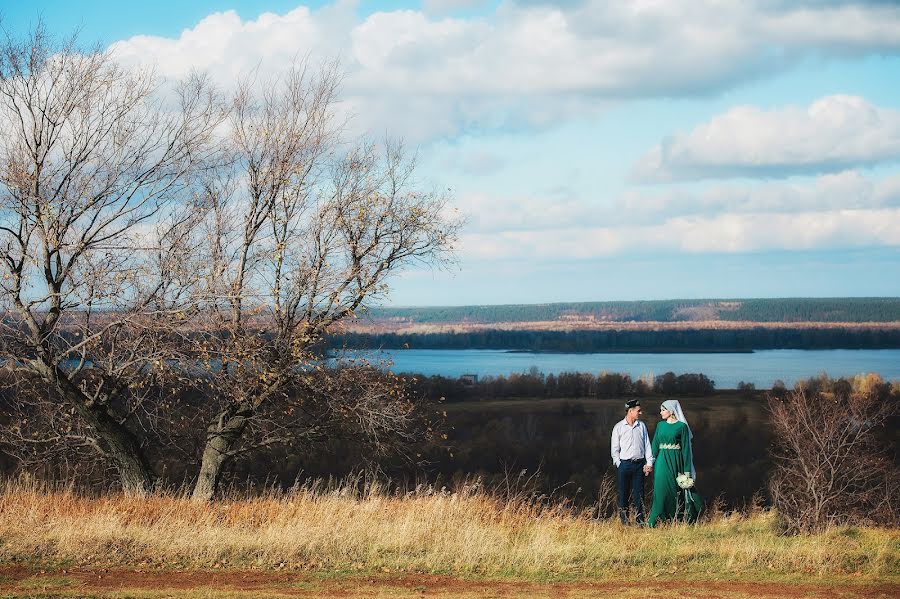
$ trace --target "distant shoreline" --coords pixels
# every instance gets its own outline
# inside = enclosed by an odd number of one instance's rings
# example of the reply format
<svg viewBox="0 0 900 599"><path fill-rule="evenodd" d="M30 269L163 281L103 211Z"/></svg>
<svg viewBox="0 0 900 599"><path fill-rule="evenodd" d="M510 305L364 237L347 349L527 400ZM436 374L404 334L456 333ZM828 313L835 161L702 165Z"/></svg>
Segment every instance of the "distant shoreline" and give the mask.
<svg viewBox="0 0 900 599"><path fill-rule="evenodd" d="M526 352L581 353L748 353L757 350L790 349L804 350L829 349L900 349L900 323L884 323L841 325L832 323L774 324L763 326L733 325L720 329L710 322L697 327L684 323L664 323L659 325L592 328L498 328L483 326L435 328L431 327L371 330L349 329L331 336L325 341L330 347L354 349L438 349L501 350Z"/></svg>
<svg viewBox="0 0 900 599"><path fill-rule="evenodd" d="M592 351L536 350L511 349L505 350L495 350L507 353L548 354L663 354L750 354L755 353L755 349L690 349L668 348L653 348L651 349L611 349ZM454 351L451 348L442 351ZM424 350L427 348L416 348ZM455 350L458 351L467 351L465 350Z"/></svg>
<svg viewBox="0 0 900 599"><path fill-rule="evenodd" d="M386 334L390 333L404 335L455 334L502 331L570 333L585 332L620 332L637 331L654 332L677 331L744 331L757 329L838 330L900 330L900 321L837 322L821 321L788 321L784 322L709 320L685 321L608 321L568 319L553 321L446 322L423 322L359 320L345 325L342 333L361 334Z"/></svg>

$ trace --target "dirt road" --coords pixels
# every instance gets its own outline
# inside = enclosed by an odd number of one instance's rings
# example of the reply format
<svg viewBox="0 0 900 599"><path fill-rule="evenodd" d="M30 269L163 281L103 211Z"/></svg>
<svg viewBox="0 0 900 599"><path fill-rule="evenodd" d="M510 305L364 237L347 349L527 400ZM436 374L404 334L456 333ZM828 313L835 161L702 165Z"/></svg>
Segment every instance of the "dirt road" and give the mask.
<svg viewBox="0 0 900 599"><path fill-rule="evenodd" d="M340 597L344 598L387 597L407 598L430 597L467 599L476 597L577 599L590 597L728 599L892 599L900 597L900 584L885 583L869 584L848 582L839 584L714 581L693 581L653 578L645 581L599 582L551 582L543 583L503 580L469 580L426 574L333 575L317 573L240 571L181 572L173 571L101 570L37 570L21 567L0 568L0 597L125 597L129 596L194 598L199 597L271 597Z"/></svg>

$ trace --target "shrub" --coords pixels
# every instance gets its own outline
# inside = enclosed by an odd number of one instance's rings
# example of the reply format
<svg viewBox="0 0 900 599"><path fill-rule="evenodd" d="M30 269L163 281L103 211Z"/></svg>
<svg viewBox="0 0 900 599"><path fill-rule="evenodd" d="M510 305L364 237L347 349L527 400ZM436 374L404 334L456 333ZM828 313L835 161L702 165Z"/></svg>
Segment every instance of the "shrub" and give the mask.
<svg viewBox="0 0 900 599"><path fill-rule="evenodd" d="M880 436L888 420L896 411L896 398L885 392L890 387L874 385L870 392L854 392L846 384L816 385L818 391L810 392L809 386L801 385L780 397L774 394L768 396L773 434L773 469L770 480L770 492L784 529L790 533L820 531L831 525L871 523L885 525L896 524L899 505L897 489L896 469ZM833 391L820 390L829 386Z"/></svg>

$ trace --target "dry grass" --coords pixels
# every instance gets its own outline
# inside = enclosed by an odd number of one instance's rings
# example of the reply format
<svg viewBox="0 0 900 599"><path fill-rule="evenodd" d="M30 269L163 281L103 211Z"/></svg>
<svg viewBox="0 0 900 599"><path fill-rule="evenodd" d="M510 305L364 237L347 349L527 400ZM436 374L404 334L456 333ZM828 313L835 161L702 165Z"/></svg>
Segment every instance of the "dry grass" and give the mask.
<svg viewBox="0 0 900 599"><path fill-rule="evenodd" d="M0 484L0 561L98 567L197 569L236 568L336 571L447 573L458 576L523 577L529 579L610 579L630 575L645 577L676 575L703 578L786 580L795 578L868 582L900 580L900 534L895 530L867 528L838 528L816 536L782 536L777 534L773 514L764 512L747 515L717 516L699 526L671 526L651 530L623 527L613 521L598 521L564 506L536 505L520 499L502 500L475 490L451 494L426 489L406 495L387 495L372 487L359 494L346 487L311 486L265 497L236 499L204 504L165 494L142 498L115 495L90 498L68 490L52 490L19 482Z"/></svg>

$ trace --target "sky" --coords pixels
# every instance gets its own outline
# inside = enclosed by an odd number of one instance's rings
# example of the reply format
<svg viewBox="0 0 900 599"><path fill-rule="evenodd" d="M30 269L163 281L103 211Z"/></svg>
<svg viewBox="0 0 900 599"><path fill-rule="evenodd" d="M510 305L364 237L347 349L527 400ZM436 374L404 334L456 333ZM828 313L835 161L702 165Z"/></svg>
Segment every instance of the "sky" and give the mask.
<svg viewBox="0 0 900 599"><path fill-rule="evenodd" d="M900 296L900 1L785 0L523 0L325 1L159 1L128 4L95 1L0 0L0 25L11 34L23 33L40 19L53 34L101 44L126 65L153 65L159 74L172 80L201 69L225 88L251 70L274 77L299 57L339 61L345 74L341 95L353 135L401 136L418 154L417 182L426 189L447 190L466 221L452 265L407 270L391 279L386 305L444 305L692 298Z"/></svg>

